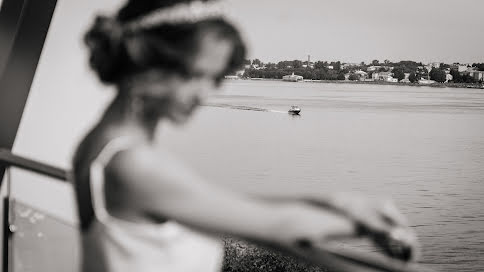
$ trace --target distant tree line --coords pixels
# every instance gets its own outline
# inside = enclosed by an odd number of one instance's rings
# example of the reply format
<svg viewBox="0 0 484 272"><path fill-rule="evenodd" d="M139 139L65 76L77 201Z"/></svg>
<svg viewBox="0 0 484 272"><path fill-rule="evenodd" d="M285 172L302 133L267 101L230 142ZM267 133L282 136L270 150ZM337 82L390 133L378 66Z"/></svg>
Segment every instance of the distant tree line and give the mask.
<svg viewBox="0 0 484 272"><path fill-rule="evenodd" d="M451 70L451 73L449 73L453 76L453 80L451 80L455 83L477 83L477 82L474 77L473 77L468 74L462 74L460 73L456 70Z"/></svg>
<svg viewBox="0 0 484 272"><path fill-rule="evenodd" d="M319 80L345 80L345 73L340 70L333 70L322 68L317 69L295 68L287 68L283 69L271 68L264 69L246 69L244 75L245 77L254 78L280 79L282 79L284 75L289 75L293 73L302 76L306 79Z"/></svg>
<svg viewBox="0 0 484 272"><path fill-rule="evenodd" d="M484 71L484 63L475 63L471 66L476 68L480 71Z"/></svg>
<svg viewBox="0 0 484 272"><path fill-rule="evenodd" d="M373 73L380 72L391 72L395 78L401 81L409 74L408 79L412 83L416 82L421 78L433 80L437 82L446 82L449 69L455 83L476 83L475 79L467 73L460 73L454 69L450 69L452 65L442 63L436 69L435 67L428 71L422 62L406 61L392 62L386 59L382 64L377 60L373 60L369 65L363 62L358 65L347 66L339 61L319 61L309 64L306 62L299 60L273 62L264 63L258 59L251 60L246 60L246 64L251 65L250 68L245 69L244 77L253 78L282 79L284 75L296 74L302 76L306 79L319 80L345 80L345 75L349 74L348 80L358 80L359 76L353 73L356 71L363 71L368 73L368 77L371 78ZM471 66L480 71L484 71L484 63L475 63ZM369 70L370 66L373 69Z"/></svg>
<svg viewBox="0 0 484 272"><path fill-rule="evenodd" d="M284 75L289 75L293 73L302 76L306 79L321 80L345 80L345 75L348 71L341 68L341 61L333 62L319 61L314 63L312 68L307 68L307 63L300 60L286 61L281 61L277 63L262 63L260 60L256 59L252 61L252 65L260 67L264 66L264 69L256 68L249 68L245 70L244 77L257 78L261 78L282 79Z"/></svg>

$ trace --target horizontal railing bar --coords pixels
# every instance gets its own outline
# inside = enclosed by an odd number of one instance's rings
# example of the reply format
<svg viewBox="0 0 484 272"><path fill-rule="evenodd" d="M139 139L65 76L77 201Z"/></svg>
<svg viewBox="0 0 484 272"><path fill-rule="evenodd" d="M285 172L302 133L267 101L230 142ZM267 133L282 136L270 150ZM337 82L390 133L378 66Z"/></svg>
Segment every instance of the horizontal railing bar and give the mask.
<svg viewBox="0 0 484 272"><path fill-rule="evenodd" d="M43 163L39 162L23 157L14 154L10 151L5 149L0 149L0 166L9 167L13 166L19 168L34 172L40 174L52 177L62 181L68 181L70 176L69 172L63 169Z"/></svg>
<svg viewBox="0 0 484 272"><path fill-rule="evenodd" d="M313 255L323 257L321 258L322 264L329 257L337 259L365 267L382 271L403 272L428 272L433 270L414 263L406 263L396 260L364 254L364 253L352 250L348 250L334 249L330 247L320 247L312 252ZM62 181L68 181L70 176L70 172L60 168L12 154L9 150L4 149L0 149L0 166L9 167L16 167L52 177Z"/></svg>

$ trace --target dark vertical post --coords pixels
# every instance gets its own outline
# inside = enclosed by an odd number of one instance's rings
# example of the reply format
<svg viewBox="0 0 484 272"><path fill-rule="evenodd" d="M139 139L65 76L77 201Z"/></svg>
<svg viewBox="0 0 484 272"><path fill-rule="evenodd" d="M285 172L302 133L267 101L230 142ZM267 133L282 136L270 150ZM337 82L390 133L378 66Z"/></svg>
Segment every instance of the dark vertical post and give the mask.
<svg viewBox="0 0 484 272"><path fill-rule="evenodd" d="M2 271L7 272L9 271L10 247L11 234L10 229L10 219L9 221L10 215L10 200L8 195L3 198L3 216L2 221L3 219L3 230L2 235L3 239L2 248L2 261L3 259L2 266Z"/></svg>
<svg viewBox="0 0 484 272"><path fill-rule="evenodd" d="M0 12L0 68L0 148L11 149L13 145L33 79L56 4L56 0L4 0ZM3 221L2 227L1 250L0 255L2 259L2 271L7 272L10 266L9 262L11 233L9 228L10 206L9 193L0 202L2 206L0 210ZM0 188L1 190L5 167L0 165Z"/></svg>
<svg viewBox="0 0 484 272"><path fill-rule="evenodd" d="M4 0L0 8L0 73L0 78L3 73L5 67L7 63L8 57L17 31L21 16L22 8L25 1L23 0L12 1Z"/></svg>
<svg viewBox="0 0 484 272"><path fill-rule="evenodd" d="M2 45L0 55L4 55L0 61L0 148L4 148L11 149L13 144L37 66L43 46L53 13L56 4L56 0L46 0L42 1L28 0L4 0L0 16L0 31L2 31L0 38L6 37L6 41L11 40L10 45ZM13 10L12 19L2 18L5 13ZM3 177L4 169L0 168L0 187ZM17 2L24 2L21 8Z"/></svg>

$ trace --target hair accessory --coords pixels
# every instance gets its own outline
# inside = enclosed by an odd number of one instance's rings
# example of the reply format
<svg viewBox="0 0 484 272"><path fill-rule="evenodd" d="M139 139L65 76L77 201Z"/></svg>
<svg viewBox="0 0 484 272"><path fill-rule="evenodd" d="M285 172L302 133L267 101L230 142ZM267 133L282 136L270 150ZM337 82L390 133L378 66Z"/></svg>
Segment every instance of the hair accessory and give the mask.
<svg viewBox="0 0 484 272"><path fill-rule="evenodd" d="M132 31L142 29L148 29L152 27L167 23L171 24L188 23L193 23L207 19L214 18L224 18L226 13L225 5L220 0L207 2L203 2L199 0L188 3L180 3L168 8L162 8L154 11L140 18L128 23L124 27L127 29Z"/></svg>

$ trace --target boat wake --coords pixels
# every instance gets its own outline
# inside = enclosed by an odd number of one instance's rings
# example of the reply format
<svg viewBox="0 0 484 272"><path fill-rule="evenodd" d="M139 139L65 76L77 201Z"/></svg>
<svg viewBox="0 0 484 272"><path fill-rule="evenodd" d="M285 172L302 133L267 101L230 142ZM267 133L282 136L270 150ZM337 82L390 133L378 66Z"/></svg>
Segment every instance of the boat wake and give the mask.
<svg viewBox="0 0 484 272"><path fill-rule="evenodd" d="M269 112L278 113L282 113L287 114L287 111L273 110L268 110Z"/></svg>
<svg viewBox="0 0 484 272"><path fill-rule="evenodd" d="M263 112L280 113L287 114L288 112L289 111L279 110L267 109L263 108L248 106L232 105L228 104L214 103L207 103L209 104L205 104L202 106L212 107L216 107L230 109L239 110L254 111Z"/></svg>
<svg viewBox="0 0 484 272"><path fill-rule="evenodd" d="M254 111L265 112L284 112L282 111L277 111L261 108L248 106L244 106L225 104L215 104L211 103L213 104L204 104L204 106L213 107L225 108L229 109L240 110Z"/></svg>

